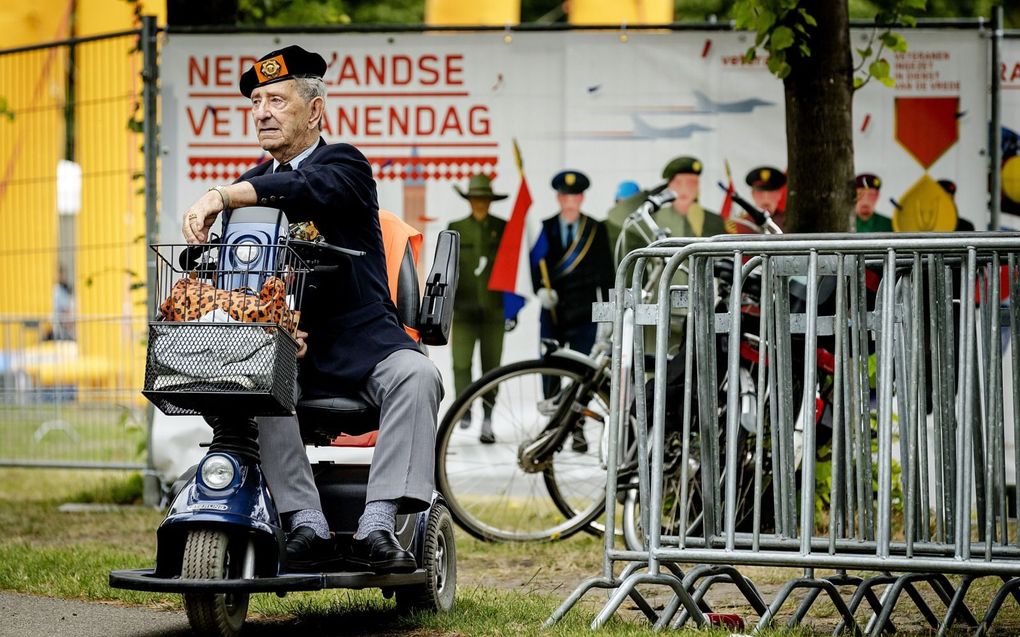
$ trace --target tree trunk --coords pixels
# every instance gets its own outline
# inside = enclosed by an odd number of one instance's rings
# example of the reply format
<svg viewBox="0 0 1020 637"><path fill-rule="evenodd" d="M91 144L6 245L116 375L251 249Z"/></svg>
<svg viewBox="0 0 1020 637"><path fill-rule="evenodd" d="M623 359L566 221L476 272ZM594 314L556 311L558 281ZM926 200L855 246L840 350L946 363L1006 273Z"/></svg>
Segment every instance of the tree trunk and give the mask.
<svg viewBox="0 0 1020 637"><path fill-rule="evenodd" d="M855 200L852 119L853 73L849 33L848 4L845 0L804 3L819 25L811 31L810 56L800 56L798 51L790 50L786 57L793 71L784 79L789 183L786 232L843 232L851 229Z"/></svg>

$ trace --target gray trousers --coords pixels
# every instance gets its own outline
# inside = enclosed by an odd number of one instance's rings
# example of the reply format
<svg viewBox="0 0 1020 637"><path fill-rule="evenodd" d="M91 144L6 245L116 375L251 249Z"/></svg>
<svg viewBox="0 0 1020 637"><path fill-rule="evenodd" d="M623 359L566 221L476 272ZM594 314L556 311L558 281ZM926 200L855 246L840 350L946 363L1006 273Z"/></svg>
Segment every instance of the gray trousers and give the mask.
<svg viewBox="0 0 1020 637"><path fill-rule="evenodd" d="M435 441L439 403L443 395L442 379L434 363L418 350L397 350L375 366L359 393L362 399L380 410L380 429L368 480L366 501L394 500L402 514L426 509L430 504L434 488ZM296 416L258 418L261 464L278 511L283 514L305 509L322 509Z"/></svg>

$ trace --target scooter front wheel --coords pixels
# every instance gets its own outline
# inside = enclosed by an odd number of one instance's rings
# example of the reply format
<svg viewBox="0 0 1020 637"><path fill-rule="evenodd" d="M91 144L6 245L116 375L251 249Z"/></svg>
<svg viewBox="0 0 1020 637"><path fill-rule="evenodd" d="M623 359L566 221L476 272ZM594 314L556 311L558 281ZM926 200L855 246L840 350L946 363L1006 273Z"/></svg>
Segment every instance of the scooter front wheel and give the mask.
<svg viewBox="0 0 1020 637"><path fill-rule="evenodd" d="M244 552L244 547L238 542L231 543L231 539L227 532L210 529L197 529L189 532L185 546L181 574L183 579L235 579L241 576ZM240 634L247 614L249 595L245 593L193 593L184 595L184 605L191 627L197 634L224 637L233 637Z"/></svg>

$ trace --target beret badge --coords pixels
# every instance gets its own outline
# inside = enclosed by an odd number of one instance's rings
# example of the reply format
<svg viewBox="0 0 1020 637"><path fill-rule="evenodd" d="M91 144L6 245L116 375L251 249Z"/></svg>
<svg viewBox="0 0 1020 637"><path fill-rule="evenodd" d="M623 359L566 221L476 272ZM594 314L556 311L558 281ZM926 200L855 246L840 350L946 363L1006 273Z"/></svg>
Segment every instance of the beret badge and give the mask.
<svg viewBox="0 0 1020 637"><path fill-rule="evenodd" d="M255 68L260 83L276 79L280 77L288 74L282 55L278 55L259 63Z"/></svg>

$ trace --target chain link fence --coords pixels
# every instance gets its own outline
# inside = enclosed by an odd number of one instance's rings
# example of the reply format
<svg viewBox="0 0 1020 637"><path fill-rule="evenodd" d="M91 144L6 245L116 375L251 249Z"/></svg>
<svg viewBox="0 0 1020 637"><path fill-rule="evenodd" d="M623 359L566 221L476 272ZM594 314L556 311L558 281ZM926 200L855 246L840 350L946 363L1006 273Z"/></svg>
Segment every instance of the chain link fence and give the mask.
<svg viewBox="0 0 1020 637"><path fill-rule="evenodd" d="M147 470L150 410L141 395L147 323L148 232L153 228L155 169L155 90L156 68L154 23L146 18L141 29L0 51L0 92L8 111L0 116L0 291L0 466L20 466Z"/></svg>

